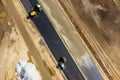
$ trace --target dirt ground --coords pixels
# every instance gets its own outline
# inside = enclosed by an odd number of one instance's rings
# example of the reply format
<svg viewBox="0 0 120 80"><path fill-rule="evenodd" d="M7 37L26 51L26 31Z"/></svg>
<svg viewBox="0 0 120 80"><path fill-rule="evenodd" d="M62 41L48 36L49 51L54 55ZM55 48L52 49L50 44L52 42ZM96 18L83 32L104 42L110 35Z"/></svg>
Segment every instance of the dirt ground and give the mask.
<svg viewBox="0 0 120 80"><path fill-rule="evenodd" d="M19 59L20 60L28 60L28 62L31 62L35 64L41 76L41 74L45 74L45 75L46 76L42 76L42 80L44 80L48 78L48 73L50 76L50 78L48 79L55 80L64 80L64 78L62 72L58 69L56 67L56 63L44 40L40 34L35 27L31 20L26 19L27 15L26 11L25 10L20 1L21 0L11 1L7 0L2 0L2 3L0 0L0 80L17 80L15 72L15 66ZM13 6L15 6L14 8L17 8L18 11L20 11L19 14L18 14L21 21L19 22L18 23L14 17L17 15L13 15L11 11L13 8ZM36 58L34 58L36 57L30 54L33 53L35 54L38 53ZM21 31L19 27L24 27L22 31ZM43 72L40 72L39 68L44 70ZM44 69L46 69L47 74L46 75ZM16 9L13 10L15 14L15 10ZM20 23L20 25L16 24L19 23ZM22 26L23 23L25 26ZM40 60L41 61L36 61L36 60ZM21 22L22 20L23 22L22 24ZM30 40L26 40L26 38L28 39ZM7 1L8 1L10 2L8 3ZM19 21L18 18L17 20ZM12 6L10 6L11 4ZM32 44L31 42L32 40ZM11 14L8 14L9 13ZM37 59L38 58L40 59Z"/></svg>
<svg viewBox="0 0 120 80"><path fill-rule="evenodd" d="M24 60L28 60L27 53L28 50L26 45L25 44L23 39L20 34L18 29L17 29L15 24L14 23L14 22L8 14L1 1L0 2L0 80L16 80L16 75L14 69L15 71L14 67L15 69L15 65L19 59Z"/></svg>
<svg viewBox="0 0 120 80"><path fill-rule="evenodd" d="M98 64L103 70L103 71L107 76L110 80L114 79L115 80L119 80L120 76L120 64L119 60L120 60L119 56L120 50L119 51L120 45L119 46L120 40L120 36L119 38L120 30L120 21L119 23L120 17L120 13L119 6L116 1L119 1L117 0L80 0L58 0L64 9L70 19L76 28L76 29L80 35L81 36L82 36L84 41L85 41L87 46L88 46L91 51L91 55L97 60ZM116 5L117 3L117 7Z"/></svg>

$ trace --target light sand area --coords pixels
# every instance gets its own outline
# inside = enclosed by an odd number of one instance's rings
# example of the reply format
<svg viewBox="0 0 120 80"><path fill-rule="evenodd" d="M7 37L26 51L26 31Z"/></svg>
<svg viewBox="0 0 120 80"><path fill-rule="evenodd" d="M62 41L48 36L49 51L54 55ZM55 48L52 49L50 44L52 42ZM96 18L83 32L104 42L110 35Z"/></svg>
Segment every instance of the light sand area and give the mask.
<svg viewBox="0 0 120 80"><path fill-rule="evenodd" d="M13 26L11 33L7 32L6 32L4 37L1 43L0 48L0 54L1 54L0 58L1 56L0 61L0 72L3 74L0 74L0 79L3 80L9 80L14 78L15 80L15 70L14 72L15 65L19 59L24 60L28 60L27 53L28 50L26 45L25 44L23 39L19 33L18 29L14 27Z"/></svg>

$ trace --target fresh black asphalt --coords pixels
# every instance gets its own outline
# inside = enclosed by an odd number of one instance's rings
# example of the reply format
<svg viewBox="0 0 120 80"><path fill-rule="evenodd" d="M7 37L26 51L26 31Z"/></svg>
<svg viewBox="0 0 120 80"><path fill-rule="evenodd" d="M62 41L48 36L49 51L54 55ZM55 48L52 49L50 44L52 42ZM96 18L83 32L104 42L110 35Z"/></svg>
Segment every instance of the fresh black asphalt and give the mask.
<svg viewBox="0 0 120 80"><path fill-rule="evenodd" d="M53 27L49 20L44 12L45 11L40 11L42 12L38 12L38 17L34 19L35 18L31 18L34 23L41 34L44 38L48 46L56 60L58 61L59 57L61 56L65 56L67 60L66 65L65 63L66 69L64 70L63 71L68 80L84 80L84 79L81 73L77 67L75 63L71 57L69 53L59 37L57 33ZM21 0L27 12L27 8L30 6L28 4L27 6L26 0ZM30 1L31 5L34 7L37 1L38 0L27 0Z"/></svg>

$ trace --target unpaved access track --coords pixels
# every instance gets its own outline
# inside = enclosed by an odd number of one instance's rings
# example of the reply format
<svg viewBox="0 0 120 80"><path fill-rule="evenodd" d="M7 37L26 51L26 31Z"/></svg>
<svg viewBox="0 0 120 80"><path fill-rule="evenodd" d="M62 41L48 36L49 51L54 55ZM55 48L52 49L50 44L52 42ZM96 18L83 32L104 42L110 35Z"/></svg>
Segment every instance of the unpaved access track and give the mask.
<svg viewBox="0 0 120 80"><path fill-rule="evenodd" d="M97 64L102 70L109 79L110 80L119 80L120 76L120 49L119 51L120 45L120 24L120 11L118 7L116 7L115 2L114 4L113 0L58 0L63 8L67 14L67 15L71 21L74 25L76 29L80 35L83 39L87 46L91 52L91 56L93 57Z"/></svg>

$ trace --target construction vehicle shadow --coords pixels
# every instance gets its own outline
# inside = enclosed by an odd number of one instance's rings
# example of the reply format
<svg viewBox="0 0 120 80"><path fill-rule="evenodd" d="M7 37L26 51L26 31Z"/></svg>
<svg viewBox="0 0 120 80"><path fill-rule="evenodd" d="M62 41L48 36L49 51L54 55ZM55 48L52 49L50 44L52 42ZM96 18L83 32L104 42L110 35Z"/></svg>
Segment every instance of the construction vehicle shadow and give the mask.
<svg viewBox="0 0 120 80"><path fill-rule="evenodd" d="M29 19L33 18L32 17L28 15L26 18Z"/></svg>

